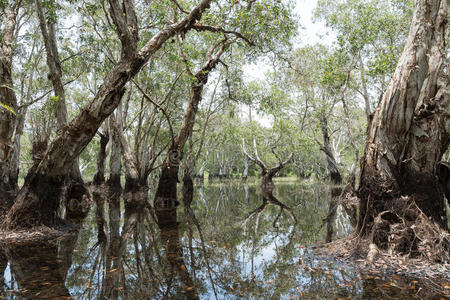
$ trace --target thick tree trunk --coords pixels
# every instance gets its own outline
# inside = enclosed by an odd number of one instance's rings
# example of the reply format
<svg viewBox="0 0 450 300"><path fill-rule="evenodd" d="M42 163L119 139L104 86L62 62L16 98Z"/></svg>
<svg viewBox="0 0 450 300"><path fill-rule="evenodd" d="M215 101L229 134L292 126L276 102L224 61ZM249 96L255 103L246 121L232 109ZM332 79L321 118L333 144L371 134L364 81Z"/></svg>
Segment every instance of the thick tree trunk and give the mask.
<svg viewBox="0 0 450 300"><path fill-rule="evenodd" d="M8 210L13 205L13 200L18 189L16 173L14 169L13 156L13 137L16 121L16 114L0 106L0 221L3 219ZM0 102L17 112L17 101L13 86L12 73L12 66L13 48L12 50L14 32L16 27L16 19L18 8L5 5L3 11L5 22L3 26L0 54Z"/></svg>
<svg viewBox="0 0 450 300"><path fill-rule="evenodd" d="M10 229L33 226L41 224L54 225L57 221L56 212L58 208L60 196L64 185L64 178L68 173L74 161L91 140L106 117L110 115L119 103L124 92L125 84L131 80L148 61L153 54L170 38L179 33L186 32L192 28L195 21L199 19L204 11L209 7L211 0L204 0L196 7L182 20L166 27L154 36L137 52L137 44L138 39L137 28L137 22L133 8L127 5L121 6L115 1L110 0L111 14L122 43L122 52L120 60L106 76L102 85L94 98L68 126L64 127L56 138L51 144L43 159L32 167L27 176L23 187L16 198L16 202L7 215L6 227Z"/></svg>
<svg viewBox="0 0 450 300"><path fill-rule="evenodd" d="M435 166L447 149L449 142L449 120L450 104L448 75L443 74L445 55L445 40L447 17L447 0L418 0L408 39L396 70L368 127L365 151L361 166L360 186L358 192L360 200L360 215L357 228L364 236L373 233L372 239L380 247L385 248L391 240L390 230L394 228L393 224L403 221L406 227L405 231L414 232L412 225L419 220L420 213L411 208L410 202L414 201L423 213L434 222L443 228L448 228L443 199L443 193L434 174ZM417 239L408 241L403 239L396 248L398 250L416 248Z"/></svg>

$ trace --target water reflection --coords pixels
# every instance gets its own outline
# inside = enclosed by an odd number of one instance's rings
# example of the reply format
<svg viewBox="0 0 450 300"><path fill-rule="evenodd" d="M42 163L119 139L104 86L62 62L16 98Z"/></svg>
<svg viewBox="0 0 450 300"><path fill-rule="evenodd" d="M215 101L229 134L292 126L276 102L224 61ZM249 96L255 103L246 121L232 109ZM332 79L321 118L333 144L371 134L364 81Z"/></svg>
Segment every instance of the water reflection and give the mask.
<svg viewBox="0 0 450 300"><path fill-rule="evenodd" d="M76 242L74 238L39 244L28 247L5 247L3 257L0 251L0 273L6 272L3 296L34 299L62 297L78 299L287 299L379 299L407 299L416 294L425 299L439 297L401 278L385 278L371 274L365 274L332 260L315 256L312 249L306 246L323 240L327 230L322 226L322 221L328 214L328 201L331 197L331 189L323 185L303 185L299 183L279 183L276 190L268 194L260 192L258 184L222 184L210 183L194 188L191 182L184 182L182 203L170 202L163 206L153 208L145 204L121 208L117 204L109 205L105 211L105 236L98 240L97 219L94 208L86 220ZM333 229L338 236L348 229L348 223ZM340 223L345 223L347 219L338 217ZM6 269L5 259L10 262Z"/></svg>
<svg viewBox="0 0 450 300"><path fill-rule="evenodd" d="M34 244L23 246L23 245L7 247L3 250L8 261L11 272L18 287L16 295L28 299L72 299L68 289L65 284L66 274L71 265L71 256L73 249L66 248L67 245L73 245L76 240L76 235L61 240Z"/></svg>

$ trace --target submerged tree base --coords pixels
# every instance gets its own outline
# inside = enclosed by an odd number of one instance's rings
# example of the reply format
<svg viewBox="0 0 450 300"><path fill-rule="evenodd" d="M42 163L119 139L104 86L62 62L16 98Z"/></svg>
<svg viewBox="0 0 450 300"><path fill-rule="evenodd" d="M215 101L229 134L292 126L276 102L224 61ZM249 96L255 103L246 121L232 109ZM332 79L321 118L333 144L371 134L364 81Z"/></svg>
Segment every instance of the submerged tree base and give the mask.
<svg viewBox="0 0 450 300"><path fill-rule="evenodd" d="M35 227L31 229L27 230L0 231L0 247L13 245L16 246L24 246L56 239L65 237L69 237L77 235L81 226L75 225L66 225L52 228L44 226Z"/></svg>

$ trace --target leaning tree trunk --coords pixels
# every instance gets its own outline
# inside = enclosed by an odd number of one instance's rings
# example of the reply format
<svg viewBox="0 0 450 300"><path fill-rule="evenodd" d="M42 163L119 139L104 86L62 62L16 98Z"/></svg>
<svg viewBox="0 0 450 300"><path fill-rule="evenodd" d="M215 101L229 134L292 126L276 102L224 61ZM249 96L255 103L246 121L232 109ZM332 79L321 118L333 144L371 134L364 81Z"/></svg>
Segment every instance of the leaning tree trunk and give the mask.
<svg viewBox="0 0 450 300"><path fill-rule="evenodd" d="M445 212L443 193L434 174L435 166L449 145L449 121L450 105L448 74L443 73L445 57L445 40L447 17L447 0L418 0L409 35L402 55L399 60L396 70L383 97L368 126L366 146L361 168L360 186L358 192L360 200L360 215L357 228L364 235L371 233L373 241L380 247L384 248L396 238L392 231L399 224L406 226L403 231L410 237L404 235L397 240L396 250L415 249L419 240L415 238L414 223L417 223L422 213L442 228L447 228L447 220ZM430 224L424 231L431 230ZM414 201L420 210L414 208Z"/></svg>
<svg viewBox="0 0 450 300"><path fill-rule="evenodd" d="M188 73L195 79L190 88L190 99L184 116L183 123L176 137L169 148L165 159L161 168L161 173L154 199L154 205L159 225L164 223L165 214L159 212L165 212L167 208L176 207L179 203L177 200L177 187L179 167L184 154L184 148L186 143L192 132L199 104L202 99L202 95L203 89L208 80L209 75L219 62L221 56L229 45L229 41L225 40L215 54L212 57L212 52L215 48L214 46L207 56L208 59L202 67L197 73L192 74L188 67ZM188 61L186 55L184 60Z"/></svg>
<svg viewBox="0 0 450 300"><path fill-rule="evenodd" d="M122 7L117 1L110 0L110 13L122 44L121 57L119 61L106 76L93 100L82 109L80 113L70 124L63 128L49 147L42 160L31 168L26 177L24 185L20 191L13 206L9 212L5 222L6 228L11 229L23 227L30 227L43 224L53 226L59 221L56 214L59 204L60 196L63 190L64 180L74 161L91 140L106 117L112 113L119 103L124 92L125 85L132 79L149 60L152 55L161 48L168 39L179 33L184 33L193 28L195 21L201 18L204 11L209 7L211 0L203 0L183 19L175 24L169 25L155 35L139 50L137 49L138 41L138 25L134 9L128 0Z"/></svg>

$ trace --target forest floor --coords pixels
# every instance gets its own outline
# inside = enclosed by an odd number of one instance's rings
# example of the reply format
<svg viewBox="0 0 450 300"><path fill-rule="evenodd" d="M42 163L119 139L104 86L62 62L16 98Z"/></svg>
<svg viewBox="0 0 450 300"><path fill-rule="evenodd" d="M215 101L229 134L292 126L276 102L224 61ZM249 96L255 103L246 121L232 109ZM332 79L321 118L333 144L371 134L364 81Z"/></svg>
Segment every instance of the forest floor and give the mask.
<svg viewBox="0 0 450 300"><path fill-rule="evenodd" d="M370 259L370 241L350 235L351 236L328 243L317 246L314 250L317 255L326 257L333 256L339 261L353 266L362 271L370 273L373 275L378 275L391 277L395 279L400 276L410 281L412 288L416 282L435 292L442 294L445 298L450 299L450 264L442 263L433 263L428 260L421 258L411 258L407 256L398 255L377 249L375 255Z"/></svg>

